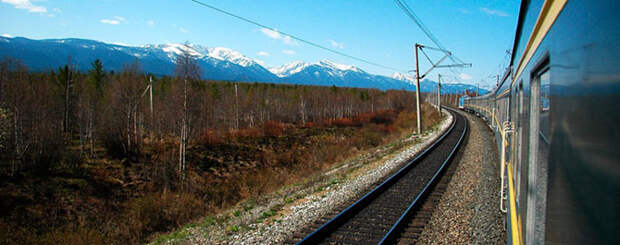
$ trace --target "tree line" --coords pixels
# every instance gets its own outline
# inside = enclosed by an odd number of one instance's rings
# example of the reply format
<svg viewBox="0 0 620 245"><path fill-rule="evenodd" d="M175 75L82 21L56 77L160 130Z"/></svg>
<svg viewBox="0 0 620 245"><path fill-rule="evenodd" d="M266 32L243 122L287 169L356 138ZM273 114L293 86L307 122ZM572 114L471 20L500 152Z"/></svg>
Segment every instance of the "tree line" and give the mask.
<svg viewBox="0 0 620 245"><path fill-rule="evenodd" d="M403 90L393 90L383 91L375 89L309 86L243 82L219 82L200 79L202 72L191 53L185 52L176 57L176 67L174 75L157 77L143 72L138 61L125 65L121 71L106 71L100 60L94 60L88 72L81 72L69 62L64 66L48 72L31 72L18 60L9 57L0 61L0 174L12 176L25 171L34 171L44 174L59 163L73 164L80 161L67 161L65 152L77 152L70 157L82 159L100 157L104 155L120 158L137 157L142 153L145 142L172 141L178 153L178 172L182 173L186 166L185 156L188 146L208 137L229 137L236 132L246 129L264 129L272 122L301 126L319 124L340 118L351 118L362 113L380 110L396 110L411 109L415 102L411 93Z"/></svg>

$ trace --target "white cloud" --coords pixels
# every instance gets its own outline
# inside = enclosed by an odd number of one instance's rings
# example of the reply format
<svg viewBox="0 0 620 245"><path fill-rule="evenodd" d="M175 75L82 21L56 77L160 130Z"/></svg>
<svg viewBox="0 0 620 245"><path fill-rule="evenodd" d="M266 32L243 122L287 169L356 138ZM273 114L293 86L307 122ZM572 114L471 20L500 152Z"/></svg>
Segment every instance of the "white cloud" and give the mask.
<svg viewBox="0 0 620 245"><path fill-rule="evenodd" d="M121 22L125 23L127 22L125 18L120 16L115 16L111 19L101 19L100 22L106 24L118 25L122 23Z"/></svg>
<svg viewBox="0 0 620 245"><path fill-rule="evenodd" d="M10 4L14 6L15 8L28 10L28 12L42 13L46 13L47 11L46 7L33 5L30 1L31 0L0 0L4 3Z"/></svg>
<svg viewBox="0 0 620 245"><path fill-rule="evenodd" d="M261 28L261 30L260 31L265 35L273 39L280 40L282 40L285 44L290 45L298 45L298 43L289 36L287 35L283 35L275 29L273 30L265 28Z"/></svg>
<svg viewBox="0 0 620 245"><path fill-rule="evenodd" d="M62 10L58 8L53 8L52 11L58 13L62 13Z"/></svg>
<svg viewBox="0 0 620 245"><path fill-rule="evenodd" d="M490 15L494 15L502 17L507 17L510 15L505 12L498 10L491 9L484 7L479 9L485 13Z"/></svg>
<svg viewBox="0 0 620 245"><path fill-rule="evenodd" d="M9 34L4 33L5 34L0 35L3 37L8 38L12 38L15 37Z"/></svg>
<svg viewBox="0 0 620 245"><path fill-rule="evenodd" d="M147 23L146 24L151 27L155 25L155 24L154 20L149 20L145 22Z"/></svg>
<svg viewBox="0 0 620 245"><path fill-rule="evenodd" d="M263 51L259 51L258 53L257 51L257 55L262 56L267 56L271 55L267 52Z"/></svg>
<svg viewBox="0 0 620 245"><path fill-rule="evenodd" d="M262 28L261 31L264 34L271 38L276 39L280 39L281 37L280 33L276 31L271 30L266 28Z"/></svg>
<svg viewBox="0 0 620 245"><path fill-rule="evenodd" d="M179 27L179 31L180 31L184 33L188 33L190 32L186 29L182 27Z"/></svg>
<svg viewBox="0 0 620 245"><path fill-rule="evenodd" d="M466 80L470 80L472 79L471 75L464 73L460 73L459 76L461 79Z"/></svg>
<svg viewBox="0 0 620 245"><path fill-rule="evenodd" d="M329 41L333 48L334 47L341 49L344 49L344 44L342 43L340 43L330 39Z"/></svg>
<svg viewBox="0 0 620 245"><path fill-rule="evenodd" d="M472 12L471 11L467 9L462 8L458 10L460 11L459 12L466 14L471 14Z"/></svg>
<svg viewBox="0 0 620 245"><path fill-rule="evenodd" d="M120 24L120 21L116 20L105 19L101 19L100 22L106 24L116 25Z"/></svg>
<svg viewBox="0 0 620 245"><path fill-rule="evenodd" d="M289 55L293 55L297 53L296 52L292 50L282 50L282 53Z"/></svg>

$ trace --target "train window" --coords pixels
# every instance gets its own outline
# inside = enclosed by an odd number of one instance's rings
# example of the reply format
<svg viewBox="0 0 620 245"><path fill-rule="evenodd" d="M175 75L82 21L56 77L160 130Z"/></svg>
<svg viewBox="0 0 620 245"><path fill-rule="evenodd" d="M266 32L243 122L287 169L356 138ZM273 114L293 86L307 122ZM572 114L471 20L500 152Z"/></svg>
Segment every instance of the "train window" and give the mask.
<svg viewBox="0 0 620 245"><path fill-rule="evenodd" d="M530 103L529 128L529 135L528 139L529 149L527 160L528 160L528 189L532 190L527 198L526 237L534 244L542 243L544 240L544 225L547 180L546 151L547 145L545 135L548 134L549 91L550 83L550 73L547 66L548 62L543 62L543 65L532 76Z"/></svg>

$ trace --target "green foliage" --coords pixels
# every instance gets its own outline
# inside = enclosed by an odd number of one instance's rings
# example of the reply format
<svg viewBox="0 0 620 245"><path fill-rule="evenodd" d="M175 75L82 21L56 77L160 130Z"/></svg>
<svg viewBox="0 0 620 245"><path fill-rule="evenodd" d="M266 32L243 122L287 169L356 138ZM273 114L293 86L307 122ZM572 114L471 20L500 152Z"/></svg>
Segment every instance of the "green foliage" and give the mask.
<svg viewBox="0 0 620 245"><path fill-rule="evenodd" d="M234 233L240 231L241 229L240 227L236 225L231 225L233 226L229 226L225 229L227 230Z"/></svg>
<svg viewBox="0 0 620 245"><path fill-rule="evenodd" d="M359 96L360 94L360 100L364 101L368 101L370 99L370 95L369 95L368 91L364 90L361 90Z"/></svg>
<svg viewBox="0 0 620 245"><path fill-rule="evenodd" d="M10 116L7 110L4 109L0 107L0 154L4 150L7 145L6 144L6 140L8 139L10 127Z"/></svg>
<svg viewBox="0 0 620 245"><path fill-rule="evenodd" d="M263 218L267 218L275 215L276 213L275 211L271 210L268 211L264 212L263 211L262 216Z"/></svg>
<svg viewBox="0 0 620 245"><path fill-rule="evenodd" d="M200 226L205 227L212 226L210 225L216 224L216 219L210 216L208 216L204 218L200 224Z"/></svg>
<svg viewBox="0 0 620 245"><path fill-rule="evenodd" d="M103 96L103 92L104 80L105 74L103 70L103 66L102 62L98 59L97 59L91 63L91 68L88 73L89 79L94 85L99 96Z"/></svg>
<svg viewBox="0 0 620 245"><path fill-rule="evenodd" d="M210 93L211 97L215 99L215 100L219 100L221 97L219 89L217 84L215 83L211 83L210 89Z"/></svg>

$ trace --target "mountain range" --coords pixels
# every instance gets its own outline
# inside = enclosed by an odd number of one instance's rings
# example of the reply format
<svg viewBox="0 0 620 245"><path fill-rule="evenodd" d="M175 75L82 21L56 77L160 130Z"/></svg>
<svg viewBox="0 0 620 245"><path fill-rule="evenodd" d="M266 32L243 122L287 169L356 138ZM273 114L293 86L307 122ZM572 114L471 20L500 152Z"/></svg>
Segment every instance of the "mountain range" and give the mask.
<svg viewBox="0 0 620 245"><path fill-rule="evenodd" d="M90 68L90 63L97 58L101 60L106 70L120 71L125 65L138 60L143 71L157 75L174 75L175 57L185 51L191 53L196 59L205 79L234 81L280 83L327 86L358 87L385 89L398 89L415 90L415 81L412 76L400 73L394 73L391 77L371 74L355 66L338 64L326 59L312 63L301 61L297 61L277 67L265 67L257 61L231 49L220 47L206 47L199 45L167 44L132 46L106 43L93 40L71 38L67 39L50 39L36 40L20 37L8 37L0 36L0 59L7 56L18 59L26 65L31 71L47 71L65 65L69 60L80 70L85 71ZM466 90L475 90L474 86L467 84L442 84L442 93L461 93ZM436 91L436 82L424 78L420 85L422 93ZM482 88L480 92L488 92Z"/></svg>

